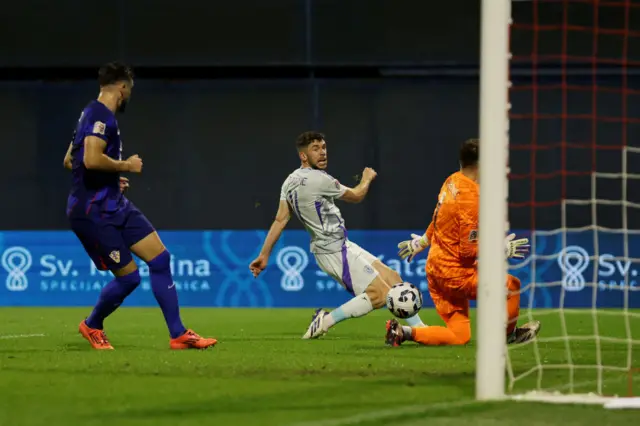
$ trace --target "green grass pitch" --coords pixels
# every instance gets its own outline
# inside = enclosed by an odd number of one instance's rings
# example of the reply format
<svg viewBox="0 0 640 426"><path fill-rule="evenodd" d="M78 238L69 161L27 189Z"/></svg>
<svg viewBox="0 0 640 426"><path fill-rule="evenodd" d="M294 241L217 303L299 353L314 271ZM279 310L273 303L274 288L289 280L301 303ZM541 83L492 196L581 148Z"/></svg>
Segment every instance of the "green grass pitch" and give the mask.
<svg viewBox="0 0 640 426"><path fill-rule="evenodd" d="M475 384L475 342L465 347L420 347L411 343L393 349L383 345L384 321L391 315L384 309L362 318L339 323L329 334L316 341L301 341L313 311L308 309L183 309L183 320L202 335L213 335L221 341L215 349L206 351L169 351L167 331L159 308L122 308L106 321L106 330L116 351L94 352L77 332L77 325L90 308L1 308L0 313L0 426L44 425L221 425L430 425L595 425L637 423L639 411L616 411L594 406L573 406L511 402L472 404ZM574 365L596 366L599 352L602 364L623 367L630 355L637 367L640 349L623 342L592 339L595 324L590 311L566 314L568 333L582 338L538 343L542 365L566 364L569 358ZM601 315L596 322L601 336L626 338L629 325L634 339L640 340L640 321L633 318L627 325L622 315ZM516 375L522 374L535 365L534 344L510 349ZM543 322L541 337L562 337L562 325L558 313L536 311L534 316ZM627 373L605 371L602 376L605 394L622 394L626 391ZM596 389L597 369L575 369L574 374L575 391L586 392ZM549 371L541 376L544 388L568 385L570 370ZM526 391L537 383L535 374L516 382L515 392ZM438 325L442 323L432 309L421 312L426 322Z"/></svg>

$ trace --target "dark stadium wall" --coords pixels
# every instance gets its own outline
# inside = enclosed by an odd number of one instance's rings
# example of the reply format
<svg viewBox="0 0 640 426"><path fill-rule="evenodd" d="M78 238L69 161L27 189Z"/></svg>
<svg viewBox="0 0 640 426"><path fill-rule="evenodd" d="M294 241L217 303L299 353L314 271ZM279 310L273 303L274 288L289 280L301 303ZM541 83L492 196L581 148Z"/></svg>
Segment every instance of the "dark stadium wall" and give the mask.
<svg viewBox="0 0 640 426"><path fill-rule="evenodd" d="M93 67L108 58L122 58L144 67L190 66L211 66L352 65L391 65L413 67L436 63L443 67L454 67L462 64L477 65L479 57L480 0L441 1L403 0L401 8L394 0L257 0L194 2L177 2L169 0L115 0L106 7L103 3L78 0L63 0L56 2L56 8L41 14L42 0L24 0L3 3L3 24L0 28L0 67ZM532 36L536 34L539 53L561 49L562 33L559 27L554 31L535 32L522 30L511 35L512 50L531 52ZM567 5L568 24L590 26L593 21L593 6L586 2ZM565 8L561 2L535 4L537 24L557 24ZM623 28L622 16L616 8L602 7L597 17L600 28ZM520 24L534 22L532 1L513 1L512 6L513 22ZM614 37L600 37L598 54L620 57L620 41ZM587 56L592 50L592 37L575 37L568 41L575 51ZM97 22L102 24L106 31L93 31ZM638 26L634 16L629 28Z"/></svg>
<svg viewBox="0 0 640 426"><path fill-rule="evenodd" d="M119 118L125 154L140 154L146 163L142 175L132 176L130 197L160 229L247 229L268 227L276 210L281 183L298 164L294 143L297 134L311 128L327 133L331 175L352 186L365 165L380 172L365 203L342 207L350 229L422 229L427 227L442 180L457 168L457 147L464 139L478 136L478 39L467 36L479 33L479 1L441 2L407 1L402 9L389 0L353 0L346 4L336 0L252 0L200 3L195 14L190 5L161 0L128 2L119 0L110 9L77 0L63 0L45 18L57 23L53 33L43 24L37 0L27 0L4 5L5 24L0 29L0 91L2 139L12 154L0 157L3 174L1 190L16 202L0 212L2 229L66 229L65 207L70 178L61 161L82 107L97 94L95 75L99 64L117 57L133 64L139 77L127 113ZM568 151L569 164L560 164L557 150L536 151L536 170L531 170L532 149L511 152L510 198L520 206L511 209L511 227L530 228L535 213L537 228L557 228L560 224L559 204L543 207L538 202L560 199L559 180L570 165L590 171L594 150ZM511 145L561 144L560 119L549 121L533 142L530 119L511 122ZM562 115L558 93L539 96L537 113ZM587 121L571 127L566 140L578 143L592 143L591 124ZM531 91L512 95L513 112L531 114ZM619 113L620 96L599 96L597 111ZM613 144L619 141L620 125L599 129L598 139ZM514 3L514 21L530 22L530 3ZM582 112L591 101L572 96L564 113ZM546 22L558 13L557 5L540 5L539 22ZM530 33L512 35L513 50L531 45ZM573 196L588 193L588 176L574 180ZM514 69L513 80L529 85L527 66ZM112 32L83 31L99 21L112 23ZM558 48L552 31L538 41L543 49ZM592 85L590 74L577 67L575 84ZM597 158L619 171L620 158L599 153ZM572 46L589 52L590 37L574 41ZM603 41L599 51L616 56L614 45ZM619 213L601 213L598 220L617 220ZM603 12L599 18L602 26L614 18ZM557 64L551 64L545 79L557 74ZM629 86L640 87L636 76L629 76ZM572 10L572 17L588 16L584 10ZM537 188L532 194L532 176ZM74 32L58 31L65 26Z"/></svg>
<svg viewBox="0 0 640 426"><path fill-rule="evenodd" d="M457 148L464 139L478 136L478 85L474 79L451 78L410 80L392 79L342 80L223 80L190 82L138 81L127 113L119 118L125 155L140 154L145 162L143 174L131 176L130 198L161 228L187 229L218 228L240 229L267 228L275 214L282 182L299 163L294 144L296 135L305 130L317 129L326 133L329 152L329 172L346 185L355 185L365 165L379 171L366 202L342 207L349 227L365 229L422 229L428 224L442 180L457 169ZM94 82L39 83L25 82L18 84L0 84L0 103L7 107L0 117L4 141L12 154L0 157L3 172L2 191L16 201L15 208L2 209L0 216L4 229L65 229L65 200L70 182L69 172L62 168L62 159L81 109L98 92ZM538 179L534 201L558 200L562 167L557 148L536 153L538 174L556 173L553 178ZM511 145L532 144L529 121L512 121ZM510 181L510 200L517 202L531 200L531 179ZM591 170L591 149L569 149L567 155L577 170ZM558 205L537 210L537 225L544 229L559 225ZM511 150L511 172L529 174L531 152ZM512 227L529 228L531 211L530 207L511 209ZM559 142L560 122L546 125L537 142L541 145ZM568 138L577 142L591 140L591 123L571 126ZM599 151L597 159L611 170L620 170L620 153ZM571 180L569 189L588 197L588 175ZM610 126L602 143L618 143L620 127ZM540 111L557 111L556 99L541 97ZM531 99L514 97L514 109L526 108ZM601 108L617 108L618 99L604 97ZM570 110L579 110L583 104L578 98ZM600 213L600 220L606 222L608 212Z"/></svg>
<svg viewBox="0 0 640 426"><path fill-rule="evenodd" d="M87 66L92 67L108 58L125 58L141 66L269 65L322 63L327 64L415 63L477 61L478 44L470 42L463 34L479 34L479 0L465 0L458 2L427 2L420 0L404 0L401 8L392 0L350 0L347 4L340 0L256 0L195 2L177 2L169 0L115 0L106 7L103 3L72 0L56 1L56 7L45 14L33 12L42 9L40 0L24 0L3 5L4 22L0 30L0 67L21 66ZM97 22L107 23L111 26L105 31L93 31Z"/></svg>
<svg viewBox="0 0 640 426"><path fill-rule="evenodd" d="M277 209L281 183L299 164L294 141L300 132L313 128L325 132L329 151L329 172L346 185L355 185L364 166L374 167L379 174L365 203L343 207L347 222L353 228L371 228L426 227L442 180L457 167L457 147L463 139L477 135L477 85L472 82L439 83L377 80L318 81L315 96L306 81L208 81L177 83L144 81L137 82L129 109L119 119L125 155L138 154L144 159L143 174L131 176L130 198L161 228L267 228ZM3 190L23 199L19 215L6 208L1 214L3 226L8 229L54 229L66 227L65 206L70 180L69 172L62 168L62 159L81 109L98 92L93 81L59 84L22 83L18 86L0 84L0 103L12 106L0 119L7 140L15 154L1 159L4 172ZM314 95L319 105L313 106Z"/></svg>

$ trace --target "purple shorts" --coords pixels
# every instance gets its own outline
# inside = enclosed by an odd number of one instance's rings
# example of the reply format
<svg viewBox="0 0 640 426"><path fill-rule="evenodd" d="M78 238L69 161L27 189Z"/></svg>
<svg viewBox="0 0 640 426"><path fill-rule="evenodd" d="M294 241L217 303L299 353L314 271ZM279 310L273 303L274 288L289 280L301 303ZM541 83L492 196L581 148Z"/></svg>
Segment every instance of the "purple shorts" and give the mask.
<svg viewBox="0 0 640 426"><path fill-rule="evenodd" d="M148 220L129 200L124 207L108 212L102 211L98 208L92 208L86 215L74 214L69 217L71 228L82 244L95 265L100 270L107 270L116 271L128 265L133 259L130 247L156 231Z"/></svg>

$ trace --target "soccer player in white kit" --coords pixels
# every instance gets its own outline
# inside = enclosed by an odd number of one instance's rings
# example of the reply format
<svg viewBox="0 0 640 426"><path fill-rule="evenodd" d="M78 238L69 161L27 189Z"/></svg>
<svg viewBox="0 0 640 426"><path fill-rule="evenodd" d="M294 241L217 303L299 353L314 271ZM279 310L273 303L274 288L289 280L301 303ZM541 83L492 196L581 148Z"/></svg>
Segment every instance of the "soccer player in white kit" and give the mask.
<svg viewBox="0 0 640 426"><path fill-rule="evenodd" d="M387 293L392 286L402 282L400 275L371 254L350 240L340 210L335 204L336 199L351 203L359 203L365 198L371 183L377 174L372 168L365 168L360 182L354 189L344 186L324 171L327 166L327 149L323 134L315 132L305 132L298 137L296 143L302 166L289 175L282 186L278 212L265 240L260 254L249 266L255 278L266 268L270 254L292 214L296 215L311 236L310 250L313 254L319 267L338 282L354 297L331 313L319 308L315 313L303 339L317 338L326 333L329 328L346 319L363 316L375 309L385 306ZM425 326L417 315L406 320L410 326Z"/></svg>

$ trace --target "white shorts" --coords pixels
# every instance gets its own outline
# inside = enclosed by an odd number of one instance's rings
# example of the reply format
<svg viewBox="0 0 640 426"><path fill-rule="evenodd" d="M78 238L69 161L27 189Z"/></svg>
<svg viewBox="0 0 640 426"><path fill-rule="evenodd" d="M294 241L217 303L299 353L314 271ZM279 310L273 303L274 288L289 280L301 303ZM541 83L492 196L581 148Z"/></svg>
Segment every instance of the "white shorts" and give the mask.
<svg viewBox="0 0 640 426"><path fill-rule="evenodd" d="M347 241L341 252L326 254L315 253L314 256L319 267L333 278L339 283L348 291L354 295L363 294L370 284L379 274L377 270L373 267L373 263L378 259L374 256L356 244L350 241Z"/></svg>

